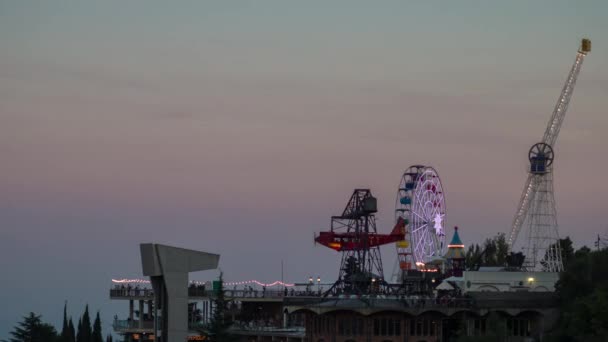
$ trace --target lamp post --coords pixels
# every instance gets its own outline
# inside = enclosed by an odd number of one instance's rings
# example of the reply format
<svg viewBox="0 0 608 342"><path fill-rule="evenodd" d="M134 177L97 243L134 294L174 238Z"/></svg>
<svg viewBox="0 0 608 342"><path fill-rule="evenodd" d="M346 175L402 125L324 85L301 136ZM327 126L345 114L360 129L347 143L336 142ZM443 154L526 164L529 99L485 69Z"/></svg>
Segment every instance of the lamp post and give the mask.
<svg viewBox="0 0 608 342"><path fill-rule="evenodd" d="M309 276L307 288L307 292L308 292L312 291L313 279L313 277L311 276Z"/></svg>

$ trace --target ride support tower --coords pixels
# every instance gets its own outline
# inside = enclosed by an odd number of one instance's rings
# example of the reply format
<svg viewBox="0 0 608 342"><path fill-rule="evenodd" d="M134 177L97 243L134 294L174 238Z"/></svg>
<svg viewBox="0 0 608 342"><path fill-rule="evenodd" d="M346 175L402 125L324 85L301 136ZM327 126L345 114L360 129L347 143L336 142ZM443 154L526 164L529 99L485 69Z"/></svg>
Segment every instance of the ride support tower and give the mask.
<svg viewBox="0 0 608 342"><path fill-rule="evenodd" d="M405 239L403 232L404 222L400 220L395 226L390 234L379 234L376 227L375 214L377 210L377 200L371 193L370 189L355 189L342 214L331 218L330 231L320 232L314 241L343 254L338 279L334 284L325 294L353 294L362 295L383 292L387 286L383 273L383 269L380 251L380 246Z"/></svg>
<svg viewBox="0 0 608 342"><path fill-rule="evenodd" d="M522 247L526 257L524 267L531 271L561 272L563 268L559 243L559 235L553 185L553 167L555 155L554 148L571 99L573 94L575 85L585 57L591 50L591 40L583 39L571 69L543 136L542 141L532 146L528 154L530 165L528 175L520 201L512 224L508 242L510 251L512 251L523 226L527 226L527 238Z"/></svg>

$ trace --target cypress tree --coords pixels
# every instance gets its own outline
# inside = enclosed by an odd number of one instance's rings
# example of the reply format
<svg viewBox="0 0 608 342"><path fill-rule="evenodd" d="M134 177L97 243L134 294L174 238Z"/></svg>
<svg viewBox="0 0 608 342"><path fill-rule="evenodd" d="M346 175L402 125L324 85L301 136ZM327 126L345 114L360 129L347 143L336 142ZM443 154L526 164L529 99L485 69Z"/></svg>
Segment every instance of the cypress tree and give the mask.
<svg viewBox="0 0 608 342"><path fill-rule="evenodd" d="M96 316L93 326L93 330L92 333L91 342L103 342L102 331L99 312L98 310Z"/></svg>
<svg viewBox="0 0 608 342"><path fill-rule="evenodd" d="M92 329L91 324L88 307L88 303L85 307L85 309L84 313L82 317L82 332L81 336L82 340L77 342L92 342Z"/></svg>
<svg viewBox="0 0 608 342"><path fill-rule="evenodd" d="M68 324L68 342L76 342L76 334L75 329L72 318L70 317Z"/></svg>
<svg viewBox="0 0 608 342"><path fill-rule="evenodd" d="M63 317L63 322L62 329L60 337L61 342L72 342L70 341L69 340L69 327L67 317L67 300L64 304Z"/></svg>
<svg viewBox="0 0 608 342"><path fill-rule="evenodd" d="M83 331L82 320L83 319L79 318L77 329L77 331L75 341L78 342L85 342L82 336L83 335Z"/></svg>
<svg viewBox="0 0 608 342"><path fill-rule="evenodd" d="M207 337L214 342L224 342L233 341L234 337L229 334L228 330L231 324L231 323L227 318L225 314L228 302L225 297L223 283L223 273L220 273L219 280L219 287L214 294L216 297L213 302L214 306L214 310L208 327L206 331Z"/></svg>

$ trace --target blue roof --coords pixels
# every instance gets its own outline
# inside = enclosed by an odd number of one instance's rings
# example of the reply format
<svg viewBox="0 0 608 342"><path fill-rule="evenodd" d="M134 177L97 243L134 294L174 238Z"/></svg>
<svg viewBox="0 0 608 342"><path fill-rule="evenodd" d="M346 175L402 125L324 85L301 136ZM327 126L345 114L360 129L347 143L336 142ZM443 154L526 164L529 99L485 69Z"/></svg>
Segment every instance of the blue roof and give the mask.
<svg viewBox="0 0 608 342"><path fill-rule="evenodd" d="M458 227L455 227L454 234L452 239L450 243L450 245L463 245L463 243L462 243L458 233Z"/></svg>

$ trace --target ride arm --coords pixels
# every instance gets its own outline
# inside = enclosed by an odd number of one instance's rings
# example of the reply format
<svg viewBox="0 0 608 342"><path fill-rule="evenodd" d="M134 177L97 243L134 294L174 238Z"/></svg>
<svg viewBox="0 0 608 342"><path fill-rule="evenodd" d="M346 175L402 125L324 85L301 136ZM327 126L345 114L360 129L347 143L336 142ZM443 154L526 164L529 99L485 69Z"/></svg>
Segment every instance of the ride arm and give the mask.
<svg viewBox="0 0 608 342"><path fill-rule="evenodd" d="M569 103L573 94L574 88L585 56L590 50L591 45L589 40L583 39L581 46L578 52L574 63L569 74L565 84L559 97L548 125L544 134L542 142L553 147L557 138L567 111Z"/></svg>

